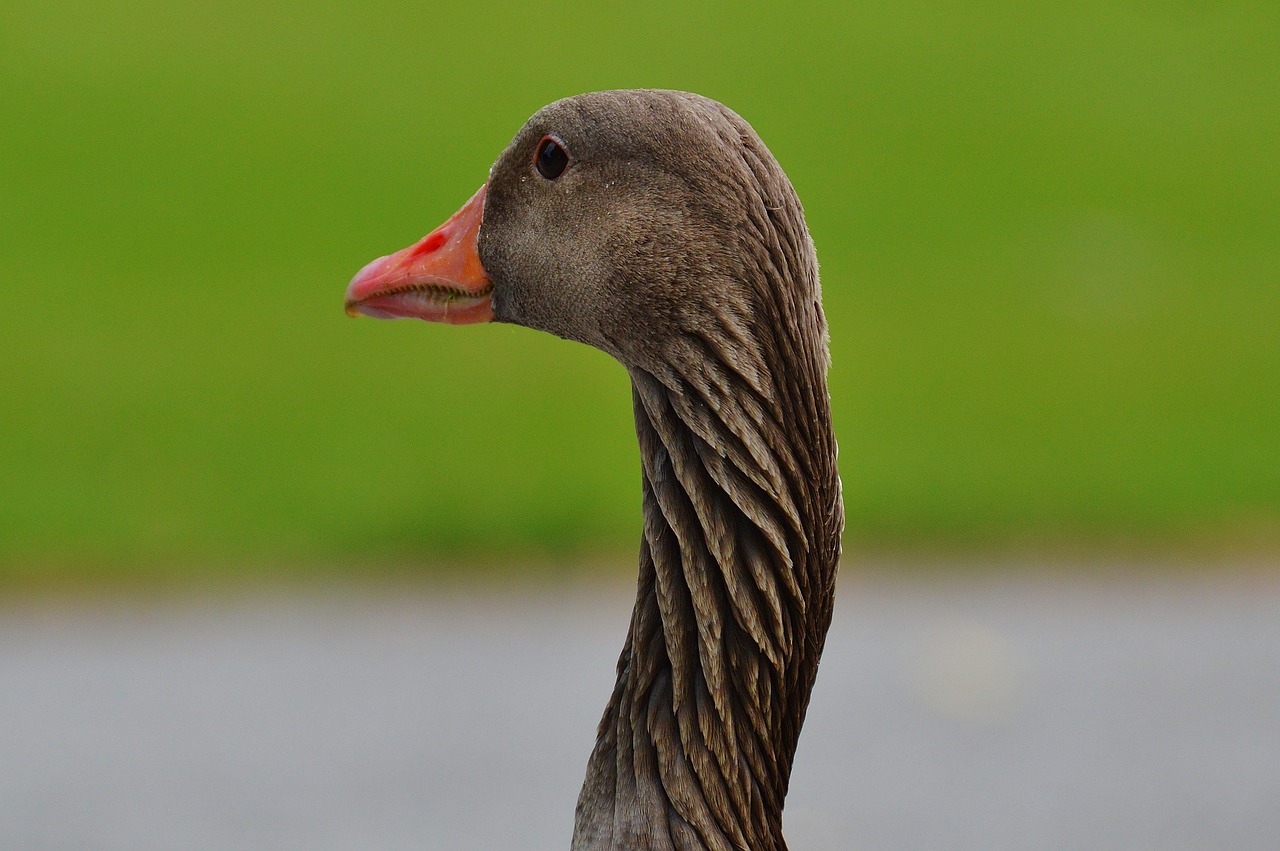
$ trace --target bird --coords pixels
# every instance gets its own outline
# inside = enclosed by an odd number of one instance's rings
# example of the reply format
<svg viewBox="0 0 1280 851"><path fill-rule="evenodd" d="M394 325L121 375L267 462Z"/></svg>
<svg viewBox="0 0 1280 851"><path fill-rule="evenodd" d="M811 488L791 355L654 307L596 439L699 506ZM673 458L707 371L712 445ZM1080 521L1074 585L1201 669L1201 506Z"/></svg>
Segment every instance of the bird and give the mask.
<svg viewBox="0 0 1280 851"><path fill-rule="evenodd" d="M559 100L535 112L497 159L484 184L452 217L417 243L366 265L349 284L344 304L348 314L460 324L509 322L596 347L618 360L629 375L641 462L642 526L636 603L575 811L572 851L785 851L781 817L797 745L831 618L844 515L827 380L830 355L816 253L795 188L755 130L731 108L691 92L637 89L585 93Z"/></svg>

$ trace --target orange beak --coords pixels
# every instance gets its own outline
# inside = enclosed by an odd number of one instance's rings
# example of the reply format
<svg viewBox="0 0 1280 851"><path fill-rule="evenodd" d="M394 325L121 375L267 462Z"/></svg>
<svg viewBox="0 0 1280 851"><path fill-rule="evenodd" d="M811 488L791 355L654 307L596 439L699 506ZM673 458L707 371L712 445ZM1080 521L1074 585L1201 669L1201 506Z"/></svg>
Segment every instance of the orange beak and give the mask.
<svg viewBox="0 0 1280 851"><path fill-rule="evenodd" d="M467 324L491 321L493 317L491 302L492 283L478 256L477 241L483 214L483 204L486 186L482 186L465 205L444 223L418 242L398 252L375 260L364 267L349 284L346 294L345 308L348 315L362 314L380 319L411 318L451 324Z"/></svg>

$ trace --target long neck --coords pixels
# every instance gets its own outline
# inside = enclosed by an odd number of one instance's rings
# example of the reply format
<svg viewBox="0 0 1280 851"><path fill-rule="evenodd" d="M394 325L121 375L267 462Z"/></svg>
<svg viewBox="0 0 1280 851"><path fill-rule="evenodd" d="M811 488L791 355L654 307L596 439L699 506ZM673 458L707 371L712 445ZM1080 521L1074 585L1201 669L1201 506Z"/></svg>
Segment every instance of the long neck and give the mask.
<svg viewBox="0 0 1280 851"><path fill-rule="evenodd" d="M642 458L644 525L637 600L618 667L617 685L606 710L578 804L573 849L739 849L782 851L781 819L792 761L830 619L843 516L825 380L826 348L821 336L802 353L794 345L765 347L800 358L799 367L759 363L760 369L718 355L705 336L679 366L659 375L632 369L636 423Z"/></svg>

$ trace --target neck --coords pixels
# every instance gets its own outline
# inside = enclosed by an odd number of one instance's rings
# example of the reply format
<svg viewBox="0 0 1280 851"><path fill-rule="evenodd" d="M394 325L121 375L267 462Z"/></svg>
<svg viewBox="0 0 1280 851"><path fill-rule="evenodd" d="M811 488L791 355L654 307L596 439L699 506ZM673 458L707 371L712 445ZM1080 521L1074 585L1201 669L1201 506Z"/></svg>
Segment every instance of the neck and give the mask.
<svg viewBox="0 0 1280 851"><path fill-rule="evenodd" d="M782 810L793 758L830 618L842 515L825 379L826 347L819 339L791 370L749 368L709 352L703 336L701 356L676 359L682 366L653 373L632 369L636 421L643 465L643 534L637 600L619 663L617 684L602 721L578 805L573 845L575 851L606 849L741 849L783 851Z"/></svg>

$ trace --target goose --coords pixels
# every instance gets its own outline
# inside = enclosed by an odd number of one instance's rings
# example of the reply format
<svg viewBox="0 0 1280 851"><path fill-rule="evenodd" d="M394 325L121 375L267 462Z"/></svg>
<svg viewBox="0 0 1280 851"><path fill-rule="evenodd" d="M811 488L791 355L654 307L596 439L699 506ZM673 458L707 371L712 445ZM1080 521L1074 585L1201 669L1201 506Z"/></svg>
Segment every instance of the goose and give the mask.
<svg viewBox="0 0 1280 851"><path fill-rule="evenodd" d="M462 324L492 321L518 324L596 347L618 360L629 373L641 460L643 522L636 604L576 808L572 851L783 850L782 813L795 751L830 621L844 518L826 376L830 357L816 255L800 202L788 178L753 128L728 107L697 94L661 90L591 92L557 101L533 114L493 165L486 182L459 211L417 243L365 266L346 289L348 314Z"/></svg>

